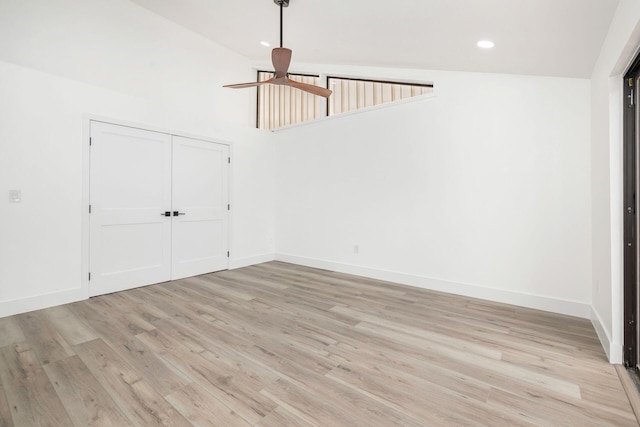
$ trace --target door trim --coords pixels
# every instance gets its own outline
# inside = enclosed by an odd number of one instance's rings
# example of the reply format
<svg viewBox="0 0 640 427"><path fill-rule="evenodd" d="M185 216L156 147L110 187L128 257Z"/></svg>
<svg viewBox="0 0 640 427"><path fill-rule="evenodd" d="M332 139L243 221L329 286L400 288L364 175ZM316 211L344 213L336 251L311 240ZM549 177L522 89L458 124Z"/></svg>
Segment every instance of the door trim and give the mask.
<svg viewBox="0 0 640 427"><path fill-rule="evenodd" d="M638 262L638 234L637 217L640 213L637 208L637 199L640 195L636 176L639 166L636 158L638 147L636 141L637 135L640 129L637 129L637 103L639 86L637 82L640 77L640 54L633 61L623 78L623 98L622 102L623 114L623 363L629 368L633 368L638 373L637 367L639 360L637 337L638 327L638 309L636 304L638 296L637 276Z"/></svg>
<svg viewBox="0 0 640 427"><path fill-rule="evenodd" d="M623 242L624 288L624 334L623 357L625 366L632 367L636 365L636 327L634 320L637 316L635 305L637 288L636 287L636 261L637 243L635 237L635 196L636 190L635 175L636 171L635 158L635 109L629 105L629 98L634 88L629 86L628 82L635 74L633 68L624 76L623 83L624 87L623 98L623 119L624 123L623 134Z"/></svg>
<svg viewBox="0 0 640 427"><path fill-rule="evenodd" d="M168 134L173 136L177 136L194 139L225 145L229 147L229 157L234 158L234 146L231 141L180 131L173 130L153 125L144 124L87 113L84 113L82 120L82 181L81 214L81 292L85 299L90 298L89 275L90 219L89 209L90 199L90 128L91 122L99 122ZM228 171L229 203L234 207L233 192L233 161L230 162ZM234 210L229 211L228 232L228 243L229 251L233 254L232 240ZM231 266L231 257L227 266Z"/></svg>

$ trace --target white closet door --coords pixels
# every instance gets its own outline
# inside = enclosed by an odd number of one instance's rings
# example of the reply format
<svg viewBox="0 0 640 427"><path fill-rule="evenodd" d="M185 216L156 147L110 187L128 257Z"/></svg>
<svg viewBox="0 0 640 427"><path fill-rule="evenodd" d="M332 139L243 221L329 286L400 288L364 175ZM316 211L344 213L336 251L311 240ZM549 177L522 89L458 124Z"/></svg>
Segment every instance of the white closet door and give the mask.
<svg viewBox="0 0 640 427"><path fill-rule="evenodd" d="M228 146L184 137L173 136L173 214L178 213L178 216L172 216L173 223L172 262L172 279L176 279L228 269L228 221L229 216L228 205Z"/></svg>
<svg viewBox="0 0 640 427"><path fill-rule="evenodd" d="M171 274L171 237L172 217L162 215L171 210L171 135L98 122L91 122L90 198L91 202L90 227L90 295L98 295L170 280Z"/></svg>

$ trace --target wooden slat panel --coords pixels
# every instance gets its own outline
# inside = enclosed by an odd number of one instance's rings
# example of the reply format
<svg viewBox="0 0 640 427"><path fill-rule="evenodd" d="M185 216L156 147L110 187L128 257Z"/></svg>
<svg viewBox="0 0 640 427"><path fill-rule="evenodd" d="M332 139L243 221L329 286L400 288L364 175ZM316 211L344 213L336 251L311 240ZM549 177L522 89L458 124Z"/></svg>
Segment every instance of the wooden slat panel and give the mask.
<svg viewBox="0 0 640 427"><path fill-rule="evenodd" d="M360 109L365 107L365 98L364 100L365 95L364 82L360 81L357 81L355 87L356 85L356 109Z"/></svg>
<svg viewBox="0 0 640 427"><path fill-rule="evenodd" d="M377 82L375 83L374 84L374 94L373 105L377 105L381 103L382 103L382 84Z"/></svg>
<svg viewBox="0 0 640 427"><path fill-rule="evenodd" d="M433 92L432 87L349 79L329 78L330 88L333 92L328 101L328 115L333 115L409 98ZM305 92L282 86L267 85L259 88L258 123L259 127L265 129L271 129L315 119L319 117L318 98ZM291 79L318 86L318 78L313 76L296 75L292 74ZM272 77L273 73L261 72L258 80L264 80Z"/></svg>
<svg viewBox="0 0 640 427"><path fill-rule="evenodd" d="M389 103L394 101L393 96L393 90L392 85L387 84L383 84L382 86L383 94L382 99L382 103Z"/></svg>
<svg viewBox="0 0 640 427"><path fill-rule="evenodd" d="M347 82L348 86L348 91L347 106L346 111L353 111L357 109L357 105L358 101L357 96L357 82L355 81L349 81Z"/></svg>
<svg viewBox="0 0 640 427"><path fill-rule="evenodd" d="M364 108L373 106L375 105L374 98L374 87L375 83L371 82L364 82L365 89L364 92Z"/></svg>
<svg viewBox="0 0 640 427"><path fill-rule="evenodd" d="M406 99L412 97L412 94L411 87L407 85L401 85L400 90L401 88L401 99Z"/></svg>
<svg viewBox="0 0 640 427"><path fill-rule="evenodd" d="M333 115L364 108L409 98L432 92L432 88L407 84L401 84L348 79L330 78L332 86L333 93L330 98L329 106L329 115Z"/></svg>
<svg viewBox="0 0 640 427"><path fill-rule="evenodd" d="M318 118L317 103L316 97L306 92L295 89L287 86L266 85L260 87L260 96L258 102L257 112L259 116L258 121L259 128L266 129L273 129L294 124L313 119ZM318 77L291 74L288 78L308 84L318 85ZM261 81L273 77L273 73L261 72L258 77Z"/></svg>

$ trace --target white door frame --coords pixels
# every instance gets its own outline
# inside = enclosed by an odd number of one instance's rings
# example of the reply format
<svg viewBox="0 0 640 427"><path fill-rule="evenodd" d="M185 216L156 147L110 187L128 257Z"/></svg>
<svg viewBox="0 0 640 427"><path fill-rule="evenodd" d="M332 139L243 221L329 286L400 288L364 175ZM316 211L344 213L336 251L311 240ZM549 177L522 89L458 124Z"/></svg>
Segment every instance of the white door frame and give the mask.
<svg viewBox="0 0 640 427"><path fill-rule="evenodd" d="M143 124L86 113L83 116L82 149L82 187L81 248L82 252L81 267L81 291L85 298L89 299L89 258L90 236L90 216L89 212L90 196L90 151L89 147L90 141L90 125L92 121L105 123L164 133L171 135L211 142L228 146L230 159L234 157L233 148L233 142L164 128L152 125ZM230 162L228 179L229 193L229 202L232 208L229 214L228 246L230 251L232 250L233 198L233 161ZM229 257L228 266L231 264Z"/></svg>

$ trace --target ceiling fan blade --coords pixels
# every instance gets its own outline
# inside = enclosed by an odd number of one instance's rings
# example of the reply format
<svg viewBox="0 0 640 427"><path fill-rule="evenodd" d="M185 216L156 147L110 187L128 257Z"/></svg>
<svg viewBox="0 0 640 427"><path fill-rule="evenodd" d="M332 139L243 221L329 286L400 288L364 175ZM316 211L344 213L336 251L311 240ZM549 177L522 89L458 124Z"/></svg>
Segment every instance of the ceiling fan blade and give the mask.
<svg viewBox="0 0 640 427"><path fill-rule="evenodd" d="M277 78L286 76L291 60L292 53L291 49L279 47L281 48L274 48L272 51L272 61L275 71L275 77Z"/></svg>
<svg viewBox="0 0 640 427"><path fill-rule="evenodd" d="M295 88L320 96L327 98L332 94L331 90L318 86L313 85L299 82L291 79L287 79L288 81L288 85Z"/></svg>
<svg viewBox="0 0 640 427"><path fill-rule="evenodd" d="M258 82L254 82L235 84L225 85L222 87L235 88L243 88L257 86L273 82L274 78L272 78L267 80Z"/></svg>

